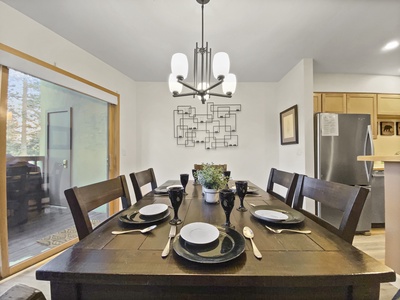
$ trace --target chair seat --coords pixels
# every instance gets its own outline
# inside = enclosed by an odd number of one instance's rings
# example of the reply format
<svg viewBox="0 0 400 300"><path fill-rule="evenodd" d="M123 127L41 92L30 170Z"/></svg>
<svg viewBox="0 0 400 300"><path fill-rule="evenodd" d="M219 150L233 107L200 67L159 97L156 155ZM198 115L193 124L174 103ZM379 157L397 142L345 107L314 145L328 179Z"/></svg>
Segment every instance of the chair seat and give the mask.
<svg viewBox="0 0 400 300"><path fill-rule="evenodd" d="M0 300L46 300L46 299L43 293L39 290L35 288L22 284L17 284L12 287L3 294L0 296Z"/></svg>

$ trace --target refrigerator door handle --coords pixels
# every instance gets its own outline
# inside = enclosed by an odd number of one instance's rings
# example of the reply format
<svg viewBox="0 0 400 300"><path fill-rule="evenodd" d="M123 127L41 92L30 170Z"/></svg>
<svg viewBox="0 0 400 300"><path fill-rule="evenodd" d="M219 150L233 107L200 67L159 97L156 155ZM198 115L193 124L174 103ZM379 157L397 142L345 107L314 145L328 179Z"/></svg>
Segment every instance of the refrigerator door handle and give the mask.
<svg viewBox="0 0 400 300"><path fill-rule="evenodd" d="M370 124L369 126L368 124L367 129L366 136L364 146L364 155L374 155L374 150L372 132ZM373 162L370 162L364 161L365 168L368 181L369 181L370 183L372 174L373 166ZM370 146L371 152L372 153L368 153L367 150L368 145Z"/></svg>

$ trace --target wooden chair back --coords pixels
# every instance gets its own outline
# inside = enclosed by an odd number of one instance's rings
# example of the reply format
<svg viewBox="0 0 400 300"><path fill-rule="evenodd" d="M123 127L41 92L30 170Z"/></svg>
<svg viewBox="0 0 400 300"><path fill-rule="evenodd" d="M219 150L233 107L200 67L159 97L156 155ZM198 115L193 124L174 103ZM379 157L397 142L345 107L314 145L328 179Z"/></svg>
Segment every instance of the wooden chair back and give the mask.
<svg viewBox="0 0 400 300"><path fill-rule="evenodd" d="M299 174L294 173L290 173L285 171L278 170L274 168L271 168L266 191L287 204L287 205L292 206L294 194ZM286 188L286 195L284 196L274 191L274 185L276 184L282 186Z"/></svg>
<svg viewBox="0 0 400 300"><path fill-rule="evenodd" d="M298 210L311 219L340 237L347 242L352 243L363 207L369 192L367 189L357 186L351 186L340 183L332 182L308 177L304 175L299 175L298 182L295 193L293 207ZM304 197L308 198L325 205L338 210L343 213L341 221L338 228L329 223L318 216L303 209Z"/></svg>
<svg viewBox="0 0 400 300"><path fill-rule="evenodd" d="M116 178L81 187L75 187L65 190L64 193L68 202L74 221L77 230L78 236L80 240L87 236L93 229L89 216L89 212L99 207L116 199L121 198L123 210L131 207L131 200L125 176L121 175Z"/></svg>
<svg viewBox="0 0 400 300"><path fill-rule="evenodd" d="M212 165L216 168L220 168L224 171L227 171L227 164L220 164L218 165ZM203 169L203 165L201 164L194 164L194 169L197 170L201 170Z"/></svg>
<svg viewBox="0 0 400 300"><path fill-rule="evenodd" d="M143 197L142 190L141 192L141 187L145 186L145 185L150 183L151 185L152 190L156 189L158 187L155 175L153 168L149 168L149 169L138 172L131 173L130 176L131 180L134 190L136 198L136 202L142 199Z"/></svg>

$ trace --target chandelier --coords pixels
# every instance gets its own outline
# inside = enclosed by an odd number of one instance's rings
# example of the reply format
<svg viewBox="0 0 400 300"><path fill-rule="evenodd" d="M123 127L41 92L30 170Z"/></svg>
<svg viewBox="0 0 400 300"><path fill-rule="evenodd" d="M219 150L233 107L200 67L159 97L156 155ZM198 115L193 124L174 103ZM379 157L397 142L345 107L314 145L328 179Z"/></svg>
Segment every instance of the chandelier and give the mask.
<svg viewBox="0 0 400 300"><path fill-rule="evenodd" d="M204 5L208 3L211 0L195 0L201 5L202 13L202 29L201 46L199 47L197 42L194 51L194 66L193 70L194 80L193 85L184 82L188 74L188 60L186 55L182 53L176 53L172 56L171 63L171 68L172 72L169 77L169 88L173 97L179 97L190 96L197 97L203 104L212 96L231 98L236 88L236 76L229 72L230 66L230 62L228 54L224 52L219 52L215 54L212 63L212 71L217 82L210 85L211 73L211 48L208 47L208 41L204 46ZM211 92L211 90L220 85L222 85L222 94ZM183 85L191 91L186 93L182 93Z"/></svg>

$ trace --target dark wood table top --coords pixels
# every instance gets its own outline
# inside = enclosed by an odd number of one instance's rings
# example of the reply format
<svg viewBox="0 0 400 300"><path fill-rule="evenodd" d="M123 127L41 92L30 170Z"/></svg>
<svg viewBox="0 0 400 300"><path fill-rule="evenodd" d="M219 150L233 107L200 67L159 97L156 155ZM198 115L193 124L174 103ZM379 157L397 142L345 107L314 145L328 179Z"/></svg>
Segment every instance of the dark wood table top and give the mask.
<svg viewBox="0 0 400 300"><path fill-rule="evenodd" d="M181 290L181 295L198 293L200 289L212 289L215 294L227 295L226 289L230 289L230 293L236 291L253 292L253 297L257 298L254 288L261 292L263 288L270 288L278 295L287 295L280 292L298 288L311 290L301 295L315 295L323 286L325 294L336 295L340 285L344 287L344 293L349 293L349 289L361 298L367 293L379 294L379 283L395 281L395 274L392 270L308 219L300 224L291 225L290 228L312 230L310 235L289 233L277 234L269 232L260 221L247 212L240 212L233 208L231 221L239 233L245 225L251 227L255 234L254 241L264 257L257 259L253 254L250 241L246 239L245 251L237 259L218 264L203 264L189 261L179 256L172 249L169 257L162 259L161 253L167 243L170 226L168 221L162 222L152 232L145 234L136 233L121 235L112 235L111 231L124 228L116 215L97 228L87 237L36 271L36 279L52 281L52 292L62 291L63 286L73 286L78 284L95 286L92 291L102 285L120 287L121 291L127 292L127 286L135 286L135 292L152 293L154 297L167 287ZM205 222L219 226L225 222L225 216L220 204L207 204L202 200L201 187L188 182L186 197L179 210L179 216L183 222L178 228L193 222ZM245 206L249 207L250 203L258 205L267 204L289 209L285 204L258 188L258 195L245 195ZM149 193L130 209L135 210L152 203L161 203L170 204L168 196L161 196ZM235 209L240 204L236 197ZM357 287L362 287L361 291L356 293ZM177 182L169 181L165 185Z"/></svg>

